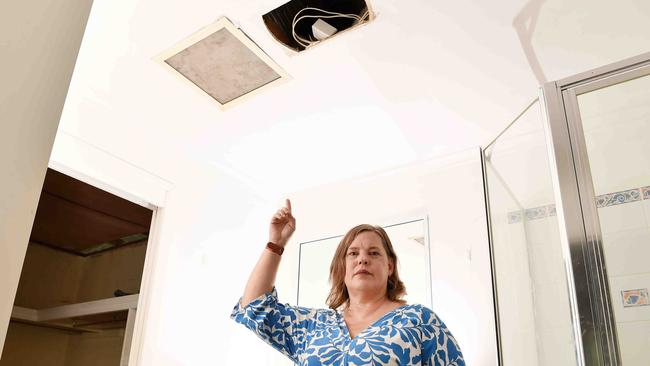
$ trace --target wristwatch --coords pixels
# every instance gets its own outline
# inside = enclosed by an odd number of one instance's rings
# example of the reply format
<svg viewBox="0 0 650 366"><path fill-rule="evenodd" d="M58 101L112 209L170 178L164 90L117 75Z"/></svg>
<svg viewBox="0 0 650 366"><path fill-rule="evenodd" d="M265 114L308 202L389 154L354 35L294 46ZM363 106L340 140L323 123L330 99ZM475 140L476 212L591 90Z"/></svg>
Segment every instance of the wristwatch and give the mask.
<svg viewBox="0 0 650 366"><path fill-rule="evenodd" d="M281 256L284 250L284 247L282 247L272 242L268 242L266 246L266 248L275 253Z"/></svg>

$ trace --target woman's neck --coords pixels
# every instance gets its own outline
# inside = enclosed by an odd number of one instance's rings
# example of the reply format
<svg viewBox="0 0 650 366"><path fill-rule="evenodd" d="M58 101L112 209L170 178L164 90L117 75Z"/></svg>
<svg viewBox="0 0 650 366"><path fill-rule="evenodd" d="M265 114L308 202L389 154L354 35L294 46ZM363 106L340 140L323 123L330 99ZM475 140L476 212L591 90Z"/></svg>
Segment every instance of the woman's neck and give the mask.
<svg viewBox="0 0 650 366"><path fill-rule="evenodd" d="M385 294L369 294L364 296L362 295L350 296L346 309L349 314L361 315L366 314L370 314L380 309L380 308L391 301L387 298L386 298Z"/></svg>

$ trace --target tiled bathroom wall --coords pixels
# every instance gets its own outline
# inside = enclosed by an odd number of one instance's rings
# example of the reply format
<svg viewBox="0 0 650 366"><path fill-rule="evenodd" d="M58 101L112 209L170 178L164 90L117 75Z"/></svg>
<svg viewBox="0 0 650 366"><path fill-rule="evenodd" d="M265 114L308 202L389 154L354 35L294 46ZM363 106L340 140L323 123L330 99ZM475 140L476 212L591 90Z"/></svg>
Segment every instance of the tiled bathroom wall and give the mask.
<svg viewBox="0 0 650 366"><path fill-rule="evenodd" d="M650 347L650 300L649 296L650 286L650 186L624 192L620 200L606 201L598 210L601 227L612 305L614 311L623 364L633 366L647 366L650 362L648 358Z"/></svg>
<svg viewBox="0 0 650 366"><path fill-rule="evenodd" d="M634 366L648 366L647 351L650 347L650 188L646 186L597 196L596 199L611 295L623 364ZM540 365L575 365L574 353L572 341L566 338L568 332L566 319L559 319L557 314L566 314L562 310L569 306L564 295L568 291L565 278L565 264L560 247L557 218L554 205L550 204L522 210L509 212L506 219L512 232L519 232L524 228L527 243L535 308L536 328L540 336L537 343Z"/></svg>
<svg viewBox="0 0 650 366"><path fill-rule="evenodd" d="M530 274L529 249L523 224L508 224L506 220L506 212L499 210L500 206L492 205L492 233L495 257L494 265L497 279L498 303L500 320L502 355L504 365L524 365L539 366L538 334L537 323L535 319L535 303L532 280ZM515 204L508 196L507 192L494 183L491 188L491 201L497 204ZM502 211L500 215L496 212Z"/></svg>
<svg viewBox="0 0 650 366"><path fill-rule="evenodd" d="M528 263L529 271L521 274L527 274L531 285L530 289L533 300L532 304L536 333L537 365L544 366L571 366L576 365L575 344L574 342L567 284L567 278L560 240L559 227L553 205L547 205L532 209L508 213L507 218L510 232L522 232L525 237L523 242L526 247L527 257L523 259Z"/></svg>

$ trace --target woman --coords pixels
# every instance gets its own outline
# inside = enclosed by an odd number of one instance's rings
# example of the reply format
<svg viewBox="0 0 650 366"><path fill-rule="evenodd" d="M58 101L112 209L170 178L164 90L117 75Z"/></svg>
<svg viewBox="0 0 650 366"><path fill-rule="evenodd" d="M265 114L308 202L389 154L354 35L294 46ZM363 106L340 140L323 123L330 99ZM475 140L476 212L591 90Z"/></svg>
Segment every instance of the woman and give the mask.
<svg viewBox="0 0 650 366"><path fill-rule="evenodd" d="M285 206L276 212L271 221L269 234L270 240L251 274L242 297L230 316L253 331L262 339L300 365L339 365L343 366L374 365L400 365L465 366L460 349L454 338L441 320L429 309L421 305L407 305L401 298L405 293L405 288L398 275L396 256L389 238L382 228L369 225L359 225L348 232L338 246L330 267L331 290L326 302L331 309L313 309L293 306L278 303L274 283L282 252L295 229L295 219L292 215L290 201L286 200Z"/></svg>

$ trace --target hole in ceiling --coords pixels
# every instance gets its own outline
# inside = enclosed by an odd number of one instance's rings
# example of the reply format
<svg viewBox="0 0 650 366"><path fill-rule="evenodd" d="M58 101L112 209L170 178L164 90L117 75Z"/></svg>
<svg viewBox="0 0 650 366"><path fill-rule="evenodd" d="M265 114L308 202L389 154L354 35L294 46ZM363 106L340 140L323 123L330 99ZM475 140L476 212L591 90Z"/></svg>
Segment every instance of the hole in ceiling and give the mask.
<svg viewBox="0 0 650 366"><path fill-rule="evenodd" d="M265 25L274 38L291 50L300 52L322 41L368 22L373 19L374 15L365 0L291 0L262 16Z"/></svg>

